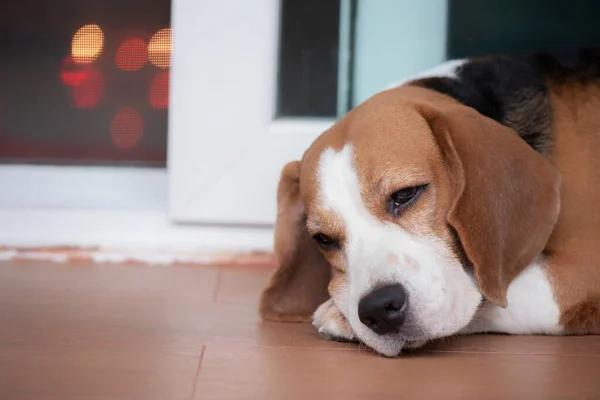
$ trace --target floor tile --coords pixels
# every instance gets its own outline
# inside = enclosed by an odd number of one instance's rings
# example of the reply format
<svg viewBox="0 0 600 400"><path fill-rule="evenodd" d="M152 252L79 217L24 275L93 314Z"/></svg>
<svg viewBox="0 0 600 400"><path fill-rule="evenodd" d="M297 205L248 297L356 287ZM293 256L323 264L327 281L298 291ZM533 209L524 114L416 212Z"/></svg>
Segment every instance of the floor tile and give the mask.
<svg viewBox="0 0 600 400"><path fill-rule="evenodd" d="M531 355L423 353L403 358L389 359L375 356L369 351L354 349L337 350L327 349L269 348L250 346L214 346L208 345L197 384L196 399L310 399L315 398L338 399L492 399L515 398L531 399L550 398L596 398L600 392L600 357L591 356Z"/></svg>
<svg viewBox="0 0 600 400"><path fill-rule="evenodd" d="M216 295L216 301L221 302L242 302L246 303L250 302L255 303L258 301L260 293L273 272L272 268L258 268L236 267L223 267L220 272L219 285Z"/></svg>
<svg viewBox="0 0 600 400"><path fill-rule="evenodd" d="M0 349L0 398L8 400L27 399L82 399L190 399L198 365L198 354L179 354L158 348L143 351L121 349L114 351L104 346L87 347L75 346L51 346L44 349L29 350L21 349Z"/></svg>
<svg viewBox="0 0 600 400"><path fill-rule="evenodd" d="M0 263L0 399L185 399L193 394L196 399L346 399L459 398L463 399L510 398L598 398L600 389L600 336L566 337L484 335L452 338L433 343L412 354L387 360L360 345L325 341L318 336L311 324L286 324L261 321L257 312L259 293L270 274L269 268L162 266L157 267L106 265L64 265L37 263Z"/></svg>

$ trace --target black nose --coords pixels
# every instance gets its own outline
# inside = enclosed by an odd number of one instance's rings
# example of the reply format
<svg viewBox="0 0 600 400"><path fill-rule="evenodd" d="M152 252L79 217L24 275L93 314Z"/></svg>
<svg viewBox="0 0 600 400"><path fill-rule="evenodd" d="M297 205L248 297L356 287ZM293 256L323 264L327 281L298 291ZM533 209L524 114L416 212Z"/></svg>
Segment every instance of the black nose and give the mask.
<svg viewBox="0 0 600 400"><path fill-rule="evenodd" d="M358 307L358 313L360 321L376 333L380 335L391 333L396 333L405 320L405 313L406 293L402 285L397 284L378 288L360 300Z"/></svg>

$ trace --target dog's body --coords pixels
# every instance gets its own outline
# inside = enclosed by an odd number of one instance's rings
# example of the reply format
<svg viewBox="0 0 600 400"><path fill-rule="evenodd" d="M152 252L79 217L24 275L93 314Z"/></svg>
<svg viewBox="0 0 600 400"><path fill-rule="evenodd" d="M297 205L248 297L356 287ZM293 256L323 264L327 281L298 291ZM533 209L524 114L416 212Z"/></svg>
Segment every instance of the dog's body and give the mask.
<svg viewBox="0 0 600 400"><path fill-rule="evenodd" d="M303 320L315 310L313 322L323 335L364 342L378 352L392 356L405 347L416 347L428 340L459 333L498 332L517 334L600 334L600 248L600 213L595 210L600 201L600 50L591 49L563 58L540 55L513 57L503 56L452 62L397 87L378 94L355 109L315 141L301 160L285 167L280 185L276 248L280 266L263 296L261 310L266 319ZM304 225L322 248L310 242Z"/></svg>

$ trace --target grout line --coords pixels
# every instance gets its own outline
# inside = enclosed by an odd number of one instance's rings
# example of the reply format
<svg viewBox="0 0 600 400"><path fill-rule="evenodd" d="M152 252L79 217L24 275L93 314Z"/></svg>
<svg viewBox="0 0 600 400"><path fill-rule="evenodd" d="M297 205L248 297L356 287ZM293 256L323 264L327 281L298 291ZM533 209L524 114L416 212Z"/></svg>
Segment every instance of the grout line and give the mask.
<svg viewBox="0 0 600 400"><path fill-rule="evenodd" d="M197 387L197 381L200 373L206 348L206 345L202 345L198 361L197 369L195 375L193 383L192 392L190 398L190 400L194 400Z"/></svg>
<svg viewBox="0 0 600 400"><path fill-rule="evenodd" d="M215 284L212 297L212 302L215 303L217 302L218 295L221 283L222 283L222 279L223 269L222 267L219 267L217 272L217 276L215 282Z"/></svg>

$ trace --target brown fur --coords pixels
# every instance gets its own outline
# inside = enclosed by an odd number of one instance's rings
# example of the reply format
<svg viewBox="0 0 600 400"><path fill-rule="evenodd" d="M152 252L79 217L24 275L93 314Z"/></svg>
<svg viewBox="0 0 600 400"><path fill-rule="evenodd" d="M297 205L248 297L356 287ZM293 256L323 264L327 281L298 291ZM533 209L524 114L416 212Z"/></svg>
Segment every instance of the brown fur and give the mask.
<svg viewBox="0 0 600 400"><path fill-rule="evenodd" d="M328 298L327 289L330 279L330 267L313 243L305 228L306 218L300 198L299 184L300 162L293 162L286 165L282 172L278 192L278 213L275 237L275 251L277 259L278 267L264 291L260 303L260 313L263 318L270 320L294 322L309 321L314 310Z"/></svg>
<svg viewBox="0 0 600 400"><path fill-rule="evenodd" d="M587 301L582 302L568 309L563 309L561 316L561 324L564 328L566 334L587 334L600 332L600 310L599 308L600 300L592 298Z"/></svg>
<svg viewBox="0 0 600 400"><path fill-rule="evenodd" d="M559 84L551 84L552 93L551 100L553 108L553 130L554 144L550 159L562 174L563 182L561 190L562 211L554 231L546 247L556 295L562 314L561 321L566 333L600 333L600 213L597 209L600 205L600 85L598 81L585 84L578 81L566 81Z"/></svg>

